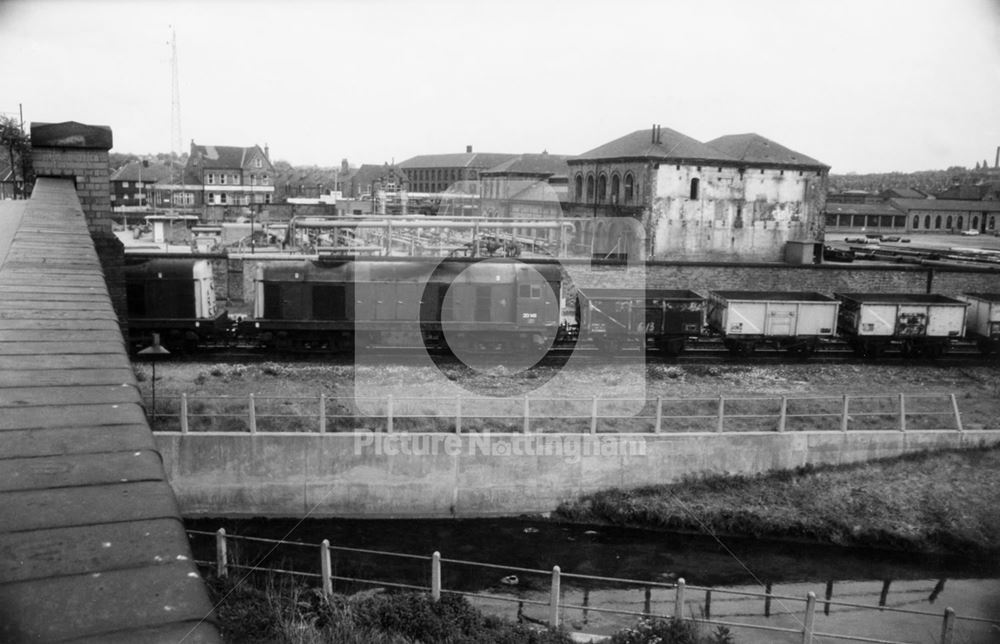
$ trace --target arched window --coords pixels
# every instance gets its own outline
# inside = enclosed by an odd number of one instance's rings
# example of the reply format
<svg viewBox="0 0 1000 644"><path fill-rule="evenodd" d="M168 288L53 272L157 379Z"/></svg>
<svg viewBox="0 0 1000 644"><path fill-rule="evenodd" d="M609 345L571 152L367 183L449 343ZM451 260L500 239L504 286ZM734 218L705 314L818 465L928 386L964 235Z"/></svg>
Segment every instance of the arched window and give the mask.
<svg viewBox="0 0 1000 644"><path fill-rule="evenodd" d="M973 216L971 222L971 227L969 228L973 229L978 230L979 226L979 221L977 216Z"/></svg>
<svg viewBox="0 0 1000 644"><path fill-rule="evenodd" d="M995 216L991 216L989 222L989 229L993 231L996 227L996 218Z"/></svg>
<svg viewBox="0 0 1000 644"><path fill-rule="evenodd" d="M690 184L690 193L689 198L696 201L699 197L700 178L692 178Z"/></svg>
<svg viewBox="0 0 1000 644"><path fill-rule="evenodd" d="M912 228L915 230L919 229L919 216L914 216L913 219Z"/></svg>
<svg viewBox="0 0 1000 644"><path fill-rule="evenodd" d="M598 185L598 202L604 202L607 197L607 176L603 173L599 176Z"/></svg>
<svg viewBox="0 0 1000 644"><path fill-rule="evenodd" d="M931 225L931 219L930 215L926 215L924 221L924 226L926 229L930 229Z"/></svg>
<svg viewBox="0 0 1000 644"><path fill-rule="evenodd" d="M632 173L626 173L624 180L624 203L631 203L634 198L634 179Z"/></svg>
<svg viewBox="0 0 1000 644"><path fill-rule="evenodd" d="M593 200L594 196L594 191L595 187L594 178L592 174L588 174L586 181L587 185L586 190L586 198L588 202Z"/></svg>
<svg viewBox="0 0 1000 644"><path fill-rule="evenodd" d="M952 227L952 216L948 215L946 219L946 228L950 230Z"/></svg>
<svg viewBox="0 0 1000 644"><path fill-rule="evenodd" d="M941 227L942 220L940 215L937 215L935 219L935 229L940 229Z"/></svg>
<svg viewBox="0 0 1000 644"><path fill-rule="evenodd" d="M611 203L615 204L619 203L620 195L620 176L616 173L612 175L611 184L611 190L610 197Z"/></svg>
<svg viewBox="0 0 1000 644"><path fill-rule="evenodd" d="M964 221L963 216L962 217L961 215L957 217L957 228L958 230L962 230Z"/></svg>
<svg viewBox="0 0 1000 644"><path fill-rule="evenodd" d="M582 175L578 173L575 177L574 183L575 187L575 201L582 201L583 195L583 179Z"/></svg>

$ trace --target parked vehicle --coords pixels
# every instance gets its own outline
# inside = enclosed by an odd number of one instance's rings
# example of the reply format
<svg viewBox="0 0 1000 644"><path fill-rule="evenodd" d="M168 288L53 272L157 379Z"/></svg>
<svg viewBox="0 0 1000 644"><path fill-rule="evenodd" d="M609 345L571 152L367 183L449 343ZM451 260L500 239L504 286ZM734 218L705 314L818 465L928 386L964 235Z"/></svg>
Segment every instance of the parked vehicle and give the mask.
<svg viewBox="0 0 1000 644"><path fill-rule="evenodd" d="M709 293L708 310L709 327L722 335L725 346L733 353L745 355L753 353L759 344L806 354L813 352L818 346L820 338L833 336L836 329L839 303L829 296L813 292L782 292L714 291Z"/></svg>
<svg viewBox="0 0 1000 644"><path fill-rule="evenodd" d="M978 230L974 229L969 229L961 232L960 234L964 236L977 236L981 233Z"/></svg>

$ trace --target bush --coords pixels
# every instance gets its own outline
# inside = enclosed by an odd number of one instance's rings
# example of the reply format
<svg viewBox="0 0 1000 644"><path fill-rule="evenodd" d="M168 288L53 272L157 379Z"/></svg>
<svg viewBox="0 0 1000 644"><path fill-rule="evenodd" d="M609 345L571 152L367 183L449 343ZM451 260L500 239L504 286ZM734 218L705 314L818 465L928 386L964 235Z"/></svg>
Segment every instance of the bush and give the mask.
<svg viewBox="0 0 1000 644"><path fill-rule="evenodd" d="M624 629L614 634L611 639L611 644L698 644L700 640L698 636L698 630L695 622L680 620L675 618L663 619L643 619L634 627Z"/></svg>

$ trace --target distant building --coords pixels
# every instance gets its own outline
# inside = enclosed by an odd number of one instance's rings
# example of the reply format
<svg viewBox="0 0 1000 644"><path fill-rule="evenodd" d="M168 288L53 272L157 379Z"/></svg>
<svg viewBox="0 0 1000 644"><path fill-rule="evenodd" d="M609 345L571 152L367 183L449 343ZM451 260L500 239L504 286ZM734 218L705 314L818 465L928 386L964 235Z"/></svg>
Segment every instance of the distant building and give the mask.
<svg viewBox="0 0 1000 644"><path fill-rule="evenodd" d="M825 206L825 225L827 234L833 230L880 233L885 232L905 232L907 228L905 212L895 207L887 201L875 204L869 203L841 203L828 201Z"/></svg>
<svg viewBox="0 0 1000 644"><path fill-rule="evenodd" d="M374 197L380 191L388 193L399 193L406 189L407 182L406 173L396 166L385 163L381 165L375 164L363 164L352 173L344 187L344 194L346 198L358 199L368 197Z"/></svg>
<svg viewBox="0 0 1000 644"><path fill-rule="evenodd" d="M943 199L892 199L891 204L905 214L908 232L959 232L972 229L982 232L996 232L1000 223L1000 201L986 201Z"/></svg>
<svg viewBox="0 0 1000 644"><path fill-rule="evenodd" d="M410 158L399 164L399 168L405 175L409 192L416 193L442 193L457 186L460 191L479 191L475 184L480 179L480 173L518 155L499 153L477 153L472 151L472 146L468 146L465 153L422 155Z"/></svg>
<svg viewBox="0 0 1000 644"><path fill-rule="evenodd" d="M282 201L292 198L309 198L316 199L322 196L342 192L342 175L340 167L293 166L276 172L275 185L277 191L275 201Z"/></svg>
<svg viewBox="0 0 1000 644"><path fill-rule="evenodd" d="M162 181L169 182L171 173L170 167L156 163L151 163L145 161L135 161L128 163L112 173L110 178L111 200L112 208L116 210L126 208L142 209L151 206L155 184Z"/></svg>
<svg viewBox="0 0 1000 644"><path fill-rule="evenodd" d="M480 173L482 213L486 216L506 218L554 218L562 216L562 203L568 195L569 166L567 162L568 156L544 153L538 154L524 154L516 156Z"/></svg>
<svg viewBox="0 0 1000 644"><path fill-rule="evenodd" d="M971 185L957 185L935 194L938 199L964 200L974 200L987 201L1000 200L1000 181L989 181Z"/></svg>
<svg viewBox="0 0 1000 644"><path fill-rule="evenodd" d="M192 141L188 161L181 174L181 183L162 182L155 185L155 206L162 207L172 206L184 209L199 210L209 219L224 219L227 213L240 212L245 206L271 204L274 200L274 168L270 161L267 148L263 149L256 145L248 147L197 145Z"/></svg>
<svg viewBox="0 0 1000 644"><path fill-rule="evenodd" d="M703 143L672 129L657 127L636 131L568 160L570 179L567 214L584 217L630 217L642 222L648 257L707 260L728 259L783 261L786 241L821 241L829 166L756 134L729 135Z"/></svg>

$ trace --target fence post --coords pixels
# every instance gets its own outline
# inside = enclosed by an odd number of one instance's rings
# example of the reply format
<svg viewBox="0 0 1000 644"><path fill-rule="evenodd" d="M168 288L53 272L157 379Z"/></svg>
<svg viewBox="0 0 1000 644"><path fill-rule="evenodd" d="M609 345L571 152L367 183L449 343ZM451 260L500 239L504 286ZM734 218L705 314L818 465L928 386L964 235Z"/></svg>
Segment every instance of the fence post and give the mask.
<svg viewBox="0 0 1000 644"><path fill-rule="evenodd" d="M319 432L324 434L327 430L326 409L326 395L322 392L319 397Z"/></svg>
<svg viewBox="0 0 1000 644"><path fill-rule="evenodd" d="M393 433L394 429L394 404L393 395L388 395L386 403L386 433Z"/></svg>
<svg viewBox="0 0 1000 644"><path fill-rule="evenodd" d="M560 582L560 568L557 564L552 570L550 594L550 601L549 624L552 628L558 628L559 624Z"/></svg>
<svg viewBox="0 0 1000 644"><path fill-rule="evenodd" d="M718 401L717 417L717 427L716 431L720 433L724 430L725 399L721 394Z"/></svg>
<svg viewBox="0 0 1000 644"><path fill-rule="evenodd" d="M582 616L584 625L588 623L589 613L588 606L589 608L589 588L583 588L583 599L582 603L583 607Z"/></svg>
<svg viewBox="0 0 1000 644"><path fill-rule="evenodd" d="M657 396L656 403L656 415L654 429L654 433L661 433L662 429L662 396Z"/></svg>
<svg viewBox="0 0 1000 644"><path fill-rule="evenodd" d="M257 433L257 423L255 407L255 397L252 392L249 396L249 430L251 434Z"/></svg>
<svg viewBox="0 0 1000 644"><path fill-rule="evenodd" d="M188 401L186 392L181 394L180 413L180 425L181 433L189 433L188 416ZM952 397L954 401L954 396L952 396Z"/></svg>
<svg viewBox="0 0 1000 644"><path fill-rule="evenodd" d="M216 573L218 577L223 578L227 577L228 573L227 562L227 551L226 532L224 528L219 528L216 533Z"/></svg>
<svg viewBox="0 0 1000 644"><path fill-rule="evenodd" d="M651 588L647 585L644 590L644 608L643 613L647 616L651 615Z"/></svg>
<svg viewBox="0 0 1000 644"><path fill-rule="evenodd" d="M832 597L833 593L833 585L834 583L832 579L827 581L825 593L824 614L828 616L830 613L830 601Z"/></svg>
<svg viewBox="0 0 1000 644"><path fill-rule="evenodd" d="M843 399L842 413L841 420L841 431L846 432L848 431L849 413L849 396L846 394L844 394Z"/></svg>
<svg viewBox="0 0 1000 644"><path fill-rule="evenodd" d="M802 640L802 644L811 644L813 636L815 613L815 606L816 598L815 593L810 591L807 595L806 608L806 612L804 622Z"/></svg>
<svg viewBox="0 0 1000 644"><path fill-rule="evenodd" d="M947 607L944 613L941 635L941 644L951 644L953 639L955 612L953 608Z"/></svg>
<svg viewBox="0 0 1000 644"><path fill-rule="evenodd" d="M431 563L431 594L432 600L436 602L440 600L441 594L441 556L439 551L435 551L432 556Z"/></svg>
<svg viewBox="0 0 1000 644"><path fill-rule="evenodd" d="M322 592L328 597L332 595L332 571L329 540L325 539L321 542L320 548L321 562Z"/></svg>
<svg viewBox="0 0 1000 644"><path fill-rule="evenodd" d="M956 397L954 393L950 394L950 398L955 418L956 426L957 431L962 432L964 431L961 418L960 412L958 406Z"/></svg>
<svg viewBox="0 0 1000 644"><path fill-rule="evenodd" d="M459 395L456 399L455 434L460 434L462 430L462 397Z"/></svg>
<svg viewBox="0 0 1000 644"><path fill-rule="evenodd" d="M683 620L684 610L684 601L685 603L684 595L686 584L685 580L682 578L677 579L674 612L674 617L679 620Z"/></svg>
<svg viewBox="0 0 1000 644"><path fill-rule="evenodd" d="M782 395L780 403L780 411L778 427L778 433L786 431L787 404L787 397Z"/></svg>
<svg viewBox="0 0 1000 644"><path fill-rule="evenodd" d="M595 435L597 432L597 426L598 398L595 394L592 399L590 433Z"/></svg>
<svg viewBox="0 0 1000 644"><path fill-rule="evenodd" d="M705 619L711 619L711 611L712 589L706 589L705 598L705 606L704 611L705 615Z"/></svg>
<svg viewBox="0 0 1000 644"><path fill-rule="evenodd" d="M901 392L899 395L899 431L903 432L907 431L906 422L905 399L905 395Z"/></svg>
<svg viewBox="0 0 1000 644"><path fill-rule="evenodd" d="M530 416L529 399L527 395L525 395L523 401L523 433L528 434L530 429Z"/></svg>
<svg viewBox="0 0 1000 644"><path fill-rule="evenodd" d="M766 618L770 618L770 613L772 597L772 581L767 581L765 585L765 596L764 615Z"/></svg>

